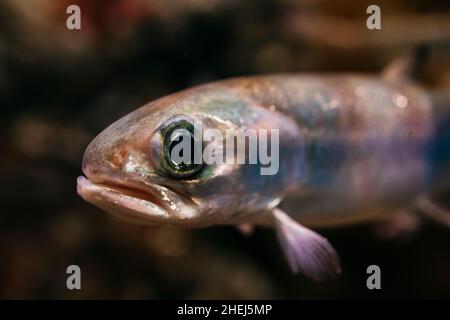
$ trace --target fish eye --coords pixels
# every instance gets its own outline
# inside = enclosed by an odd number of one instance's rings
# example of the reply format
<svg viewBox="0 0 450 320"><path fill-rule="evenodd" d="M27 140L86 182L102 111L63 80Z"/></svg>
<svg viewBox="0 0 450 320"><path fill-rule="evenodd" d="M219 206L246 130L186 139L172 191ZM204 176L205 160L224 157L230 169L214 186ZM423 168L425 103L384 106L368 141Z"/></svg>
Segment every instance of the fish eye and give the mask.
<svg viewBox="0 0 450 320"><path fill-rule="evenodd" d="M193 123L183 119L173 121L162 128L160 132L162 140L161 148L162 147L161 167L166 175L176 179L183 179L192 178L201 171L204 166L202 159L202 138L196 134Z"/></svg>

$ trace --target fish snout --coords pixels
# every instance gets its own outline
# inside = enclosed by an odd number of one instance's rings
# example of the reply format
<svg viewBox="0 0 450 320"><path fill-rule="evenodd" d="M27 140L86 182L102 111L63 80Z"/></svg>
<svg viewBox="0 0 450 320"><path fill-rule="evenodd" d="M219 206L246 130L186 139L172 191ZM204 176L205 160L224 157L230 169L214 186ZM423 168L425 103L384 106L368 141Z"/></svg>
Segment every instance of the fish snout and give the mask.
<svg viewBox="0 0 450 320"><path fill-rule="evenodd" d="M118 169L120 165L120 157L117 156L117 152L111 147L107 145L98 144L95 138L87 147L83 156L82 165L82 170L86 177L90 180L98 180L104 177L110 177L117 174Z"/></svg>

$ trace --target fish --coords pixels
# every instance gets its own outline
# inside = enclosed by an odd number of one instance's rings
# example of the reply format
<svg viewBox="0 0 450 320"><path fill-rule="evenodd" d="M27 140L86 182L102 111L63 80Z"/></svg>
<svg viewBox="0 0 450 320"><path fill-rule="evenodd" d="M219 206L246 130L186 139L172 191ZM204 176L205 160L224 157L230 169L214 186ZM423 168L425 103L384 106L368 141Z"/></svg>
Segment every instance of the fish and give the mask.
<svg viewBox="0 0 450 320"><path fill-rule="evenodd" d="M428 91L402 76L413 69L404 59L394 64L381 76L352 73L326 74L276 74L241 77L211 82L168 95L148 103L113 123L93 139L84 153L82 164L83 176L77 177L77 192L86 201L128 222L145 225L167 225L196 228L218 225L234 225L248 231L254 226L273 227L291 270L317 281L333 279L342 272L339 255L327 239L313 229L369 222L402 208L414 206L416 202L438 190L447 190L450 179L450 99L445 98L438 109ZM196 136L191 127L194 122L201 123L204 129L212 129L225 134L226 130L278 130L279 136L275 147L279 153L277 174L263 175L260 171L264 164L214 163L210 164L190 162L183 165L173 165L167 155L172 146L172 139L167 143L168 132L184 128L203 149L203 137ZM224 141L207 141L222 151Z"/></svg>

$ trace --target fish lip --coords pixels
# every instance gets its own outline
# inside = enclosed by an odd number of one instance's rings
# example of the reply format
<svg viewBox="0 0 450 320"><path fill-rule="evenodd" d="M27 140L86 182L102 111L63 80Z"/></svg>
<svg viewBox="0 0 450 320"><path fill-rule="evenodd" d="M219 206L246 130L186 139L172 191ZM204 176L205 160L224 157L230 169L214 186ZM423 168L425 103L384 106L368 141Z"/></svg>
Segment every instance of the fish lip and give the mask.
<svg viewBox="0 0 450 320"><path fill-rule="evenodd" d="M169 210L161 200L155 195L142 188L138 188L129 184L119 184L99 178L94 179L90 179L80 175L77 179L77 193L86 201L108 212L120 217L124 214L126 215L125 219L138 223L146 223L151 224L157 222L164 222L169 216Z"/></svg>
<svg viewBox="0 0 450 320"><path fill-rule="evenodd" d="M156 204L167 209L164 203L160 200L156 194L152 192L150 188L147 185L146 188L140 186L129 182L119 183L115 182L114 180L101 178L92 178L81 176L77 178L77 182L81 178L80 183L87 183L83 179L87 180L87 182L99 187L110 189L135 198L138 199L148 201Z"/></svg>

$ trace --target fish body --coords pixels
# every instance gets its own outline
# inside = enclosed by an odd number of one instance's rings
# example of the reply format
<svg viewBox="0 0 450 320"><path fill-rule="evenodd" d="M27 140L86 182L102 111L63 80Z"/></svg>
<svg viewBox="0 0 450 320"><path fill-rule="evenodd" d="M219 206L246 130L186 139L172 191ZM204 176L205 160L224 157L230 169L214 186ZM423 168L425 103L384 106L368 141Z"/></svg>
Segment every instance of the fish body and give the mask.
<svg viewBox="0 0 450 320"><path fill-rule="evenodd" d="M281 76L260 80L253 91L265 92L258 100L262 105L275 106L277 111L294 120L300 129L299 138L304 157L298 169L301 177L292 193L285 196L282 205L297 220L303 224L318 227L359 222L383 213L396 210L395 208L411 204L411 200L433 188L435 182L429 179L432 168L427 155L430 144L434 141L434 119L431 99L425 91L416 86L406 82L389 81L379 78L354 75L326 76ZM266 96L267 91L271 93L270 97Z"/></svg>
<svg viewBox="0 0 450 320"><path fill-rule="evenodd" d="M449 153L448 139L440 136L437 144L436 118L431 99L425 91L411 83L361 75L291 75L287 74L238 78L210 83L167 96L149 103L114 123L97 136L87 148L83 161L83 171L87 177L78 177L78 192L84 199L109 212L135 223L148 224L168 224L192 227L203 227L220 224L250 224L274 226L292 269L301 272L317 280L326 279L340 272L338 256L327 240L308 228L339 225L370 220L378 216L412 204L416 198L440 185L443 174L435 174L432 152ZM190 167L183 173L167 165L165 135L177 126L185 126L196 121L201 122L204 129L212 129L222 132L239 129L277 129L280 135L276 147L279 151L279 167L276 174L261 175L261 164L212 164ZM449 165L440 163L440 170L449 170ZM224 141L209 141L218 145Z"/></svg>

